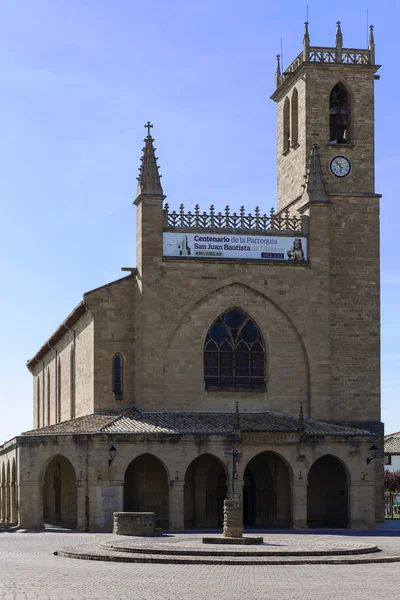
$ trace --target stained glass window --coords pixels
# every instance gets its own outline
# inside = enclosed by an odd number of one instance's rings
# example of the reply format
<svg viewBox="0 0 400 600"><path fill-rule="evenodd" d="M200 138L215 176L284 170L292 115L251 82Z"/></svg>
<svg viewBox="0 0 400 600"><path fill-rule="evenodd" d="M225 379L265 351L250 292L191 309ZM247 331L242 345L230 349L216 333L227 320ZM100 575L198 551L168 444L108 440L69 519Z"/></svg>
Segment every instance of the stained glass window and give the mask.
<svg viewBox="0 0 400 600"><path fill-rule="evenodd" d="M113 391L116 397L117 398L121 398L123 393L123 359L120 354L116 354L113 359Z"/></svg>
<svg viewBox="0 0 400 600"><path fill-rule="evenodd" d="M262 334L252 319L240 310L235 308L221 315L213 324L209 330L204 344L204 372L206 389L265 389L265 349Z"/></svg>

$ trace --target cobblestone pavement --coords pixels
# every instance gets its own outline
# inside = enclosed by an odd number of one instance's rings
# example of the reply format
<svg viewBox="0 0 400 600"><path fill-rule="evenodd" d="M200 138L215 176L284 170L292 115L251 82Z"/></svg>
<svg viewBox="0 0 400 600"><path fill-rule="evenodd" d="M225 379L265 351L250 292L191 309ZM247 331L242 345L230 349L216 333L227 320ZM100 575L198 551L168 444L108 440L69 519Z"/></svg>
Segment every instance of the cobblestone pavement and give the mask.
<svg viewBox="0 0 400 600"><path fill-rule="evenodd" d="M121 564L68 559L54 556L53 552L65 546L107 542L117 538L109 534L88 534L47 531L43 532L0 532L0 600L210 600L348 600L376 600L400 597L400 568L398 563L358 565L244 566L200 565ZM386 550L400 552L400 532L380 531L375 534L351 535L349 531L339 537L346 543L376 544ZM266 538L275 534L263 533Z"/></svg>

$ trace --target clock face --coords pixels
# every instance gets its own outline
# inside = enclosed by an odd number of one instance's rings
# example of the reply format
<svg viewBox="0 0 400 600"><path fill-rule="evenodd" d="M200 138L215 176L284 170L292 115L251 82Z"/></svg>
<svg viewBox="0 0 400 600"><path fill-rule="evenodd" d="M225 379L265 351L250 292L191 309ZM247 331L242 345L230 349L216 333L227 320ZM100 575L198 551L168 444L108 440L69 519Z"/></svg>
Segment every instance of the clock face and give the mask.
<svg viewBox="0 0 400 600"><path fill-rule="evenodd" d="M342 156L338 156L333 158L330 164L330 167L332 174L338 177L345 177L350 173L351 167L350 161L346 157Z"/></svg>

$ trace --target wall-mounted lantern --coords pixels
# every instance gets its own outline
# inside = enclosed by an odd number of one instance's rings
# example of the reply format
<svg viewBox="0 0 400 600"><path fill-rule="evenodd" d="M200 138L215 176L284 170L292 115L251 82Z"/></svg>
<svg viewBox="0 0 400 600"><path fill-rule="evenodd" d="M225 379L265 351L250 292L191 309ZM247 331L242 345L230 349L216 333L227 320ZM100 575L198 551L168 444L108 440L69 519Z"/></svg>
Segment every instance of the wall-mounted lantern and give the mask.
<svg viewBox="0 0 400 600"><path fill-rule="evenodd" d="M378 456L378 447L374 444L369 448L370 455L371 456L366 459L367 464L368 464Z"/></svg>
<svg viewBox="0 0 400 600"><path fill-rule="evenodd" d="M109 449L109 458L108 462L109 466L111 465L116 455L117 451L117 450L114 445L111 445Z"/></svg>

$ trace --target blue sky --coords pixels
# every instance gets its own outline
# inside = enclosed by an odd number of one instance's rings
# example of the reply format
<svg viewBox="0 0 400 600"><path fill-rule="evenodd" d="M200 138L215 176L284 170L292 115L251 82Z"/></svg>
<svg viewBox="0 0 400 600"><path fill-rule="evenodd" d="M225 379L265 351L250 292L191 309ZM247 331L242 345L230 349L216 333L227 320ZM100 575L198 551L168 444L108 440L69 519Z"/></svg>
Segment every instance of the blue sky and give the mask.
<svg viewBox="0 0 400 600"><path fill-rule="evenodd" d="M0 297L1 333L0 358L3 369L0 392L0 443L32 427L32 381L25 364L88 290L121 276L120 266L135 266L135 211L132 205L146 120L152 120L164 190L172 207L214 204L218 210L229 204L236 209L243 204L251 210L256 204L267 210L276 202L275 104L268 98L273 91L275 60L283 36L284 65L288 65L301 49L306 7L293 0L273 3L262 0L183 1L93 0L22 0L2 4L0 27L0 157L1 165L0 194L2 211L0 245L1 260ZM397 238L398 199L395 190L400 166L398 101L399 67L397 46L400 5L392 0L369 4L356 0L343 4L309 2L311 45L333 45L336 21L341 19L345 47L366 47L366 8L375 27L378 63L383 65L376 87L376 191L383 194L381 219L382 317L382 381L383 415L387 432L400 430L399 392L400 368L398 301L400 286Z"/></svg>

